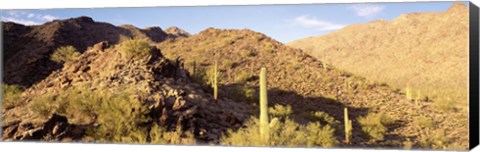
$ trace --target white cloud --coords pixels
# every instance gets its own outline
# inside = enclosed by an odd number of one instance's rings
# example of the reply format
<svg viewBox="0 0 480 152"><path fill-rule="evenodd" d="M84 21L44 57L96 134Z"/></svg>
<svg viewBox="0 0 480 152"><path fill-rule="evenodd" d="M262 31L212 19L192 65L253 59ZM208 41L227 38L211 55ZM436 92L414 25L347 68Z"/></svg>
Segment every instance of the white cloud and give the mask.
<svg viewBox="0 0 480 152"><path fill-rule="evenodd" d="M2 21L11 22L13 22L25 25L38 25L42 23L31 20L27 20L21 19L10 17L2 17Z"/></svg>
<svg viewBox="0 0 480 152"><path fill-rule="evenodd" d="M384 10L384 6L379 5L367 4L358 4L348 7L348 9L353 10L356 14L357 16L366 17L370 17L382 12Z"/></svg>
<svg viewBox="0 0 480 152"><path fill-rule="evenodd" d="M24 11L8 11L5 15L7 16L2 16L2 21L20 23L18 24L31 25L37 25L42 24L46 22L52 21L59 18L56 17L51 15L45 15L41 14L31 13Z"/></svg>
<svg viewBox="0 0 480 152"><path fill-rule="evenodd" d="M31 18L35 16L35 14L29 13L27 16L27 18Z"/></svg>
<svg viewBox="0 0 480 152"><path fill-rule="evenodd" d="M306 15L302 15L297 17L293 20L295 25L296 24L307 28L312 28L318 30L324 31L329 30L336 30L344 27L346 25L338 24L322 20L317 19L317 18Z"/></svg>
<svg viewBox="0 0 480 152"><path fill-rule="evenodd" d="M58 18L50 15L40 15L40 18L45 21L52 21Z"/></svg>

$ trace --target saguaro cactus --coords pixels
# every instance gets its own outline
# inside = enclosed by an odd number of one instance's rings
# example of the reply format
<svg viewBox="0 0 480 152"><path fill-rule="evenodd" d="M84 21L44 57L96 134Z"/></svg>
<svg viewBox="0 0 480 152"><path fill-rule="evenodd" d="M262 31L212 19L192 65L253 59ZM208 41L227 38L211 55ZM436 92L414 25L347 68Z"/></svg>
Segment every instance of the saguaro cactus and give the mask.
<svg viewBox="0 0 480 152"><path fill-rule="evenodd" d="M345 122L344 120L345 128L345 142L348 144L350 144L351 140L352 123L350 119L349 121L348 114L348 110L345 106L344 111L344 116Z"/></svg>
<svg viewBox="0 0 480 152"><path fill-rule="evenodd" d="M411 90L410 86L407 86L405 90L405 92L407 100L411 101L413 99L412 92L412 88Z"/></svg>
<svg viewBox="0 0 480 152"><path fill-rule="evenodd" d="M269 130L268 111L268 106L267 91L267 87L266 68L262 68L260 74L260 135L262 139L265 143L268 143L269 139Z"/></svg>
<svg viewBox="0 0 480 152"><path fill-rule="evenodd" d="M214 80L213 84L214 94L214 100L217 101L218 101L218 68L217 61L215 61L214 70Z"/></svg>

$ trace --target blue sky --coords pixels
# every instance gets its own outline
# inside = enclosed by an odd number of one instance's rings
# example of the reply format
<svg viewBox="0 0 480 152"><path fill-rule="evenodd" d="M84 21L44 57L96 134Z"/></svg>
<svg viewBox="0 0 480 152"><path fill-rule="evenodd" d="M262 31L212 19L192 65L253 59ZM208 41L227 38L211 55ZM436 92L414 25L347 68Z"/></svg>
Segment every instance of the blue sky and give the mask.
<svg viewBox="0 0 480 152"><path fill-rule="evenodd" d="M105 8L83 9L57 9L35 10L5 10L1 12L1 21L10 21L30 25L36 25L57 19L63 19L81 16L87 16L92 17L95 21L106 22L116 25L129 24L142 28L153 26L158 26L165 29L171 26L176 26L189 32L195 34L209 27L224 29L242 29L246 28L263 33L281 42L285 43L305 37L322 35L339 29L350 24L363 23L380 19L390 20L404 13L446 11L454 2L416 2L414 3L364 3L336 4L286 5L231 6L220 6L178 7L157 7L135 8Z"/></svg>

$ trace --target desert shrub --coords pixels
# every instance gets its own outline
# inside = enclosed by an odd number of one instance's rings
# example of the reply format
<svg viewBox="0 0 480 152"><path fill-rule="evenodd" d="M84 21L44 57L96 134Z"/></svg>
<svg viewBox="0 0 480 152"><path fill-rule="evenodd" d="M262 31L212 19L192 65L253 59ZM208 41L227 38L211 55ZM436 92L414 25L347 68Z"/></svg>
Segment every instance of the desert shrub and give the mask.
<svg viewBox="0 0 480 152"><path fill-rule="evenodd" d="M81 55L79 52L77 52L76 48L72 46L68 45L69 46L65 46L61 47L54 51L54 53L50 56L50 60L51 60L58 63L62 63L70 61L76 58Z"/></svg>
<svg viewBox="0 0 480 152"><path fill-rule="evenodd" d="M177 127L175 131L168 132L165 128L160 126L156 124L153 124L149 133L151 139L151 143L156 144L187 144L191 145L196 144L196 141L192 132L187 132L183 133L181 127L182 126L177 126Z"/></svg>
<svg viewBox="0 0 480 152"><path fill-rule="evenodd" d="M334 126L339 125L341 121L335 120L335 118L326 113L322 111L304 111L297 115L311 122L319 122L323 124L328 124Z"/></svg>
<svg viewBox="0 0 480 152"><path fill-rule="evenodd" d="M433 102L433 106L441 110L448 112L453 112L457 111L455 100L451 98L442 98L444 99L439 99Z"/></svg>
<svg viewBox="0 0 480 152"><path fill-rule="evenodd" d="M149 112L146 106L145 106L138 100L131 97L137 93L130 90L115 93L107 91L97 91L95 92L87 90L82 90L79 96L75 94L76 98L65 97L61 99L68 102L69 112L75 112L77 110L83 111L79 113L84 113L84 116L95 115L96 117L95 121L101 126L87 130L87 135L92 137L98 141L105 142L114 142L137 143L145 143L147 135L147 128L143 125L148 122L150 118L146 117Z"/></svg>
<svg viewBox="0 0 480 152"><path fill-rule="evenodd" d="M230 60L223 60L222 62L222 66L221 67L228 69L233 68L235 63L236 62L234 62Z"/></svg>
<svg viewBox="0 0 480 152"><path fill-rule="evenodd" d="M259 100L259 95L258 91L254 88L248 86L242 85L235 85L232 90L228 91L228 94L235 99L237 99L241 101L245 101L251 103L257 103Z"/></svg>
<svg viewBox="0 0 480 152"><path fill-rule="evenodd" d="M139 93L125 88L125 91L113 92L106 90L100 90L92 91L83 87L70 88L61 94L50 94L33 97L28 109L42 118L47 118L53 113L64 115L68 118L70 123L77 124L90 124L94 122L99 126L86 130L86 136L91 137L96 141L105 142L146 143L148 132L145 124L150 121L147 115L149 112L146 106L142 104L139 100L131 97Z"/></svg>
<svg viewBox="0 0 480 152"><path fill-rule="evenodd" d="M461 146L454 142L455 140L452 139L446 136L445 131L446 130L434 130L436 131L427 132L426 134L422 134L416 139L418 139L418 143L420 146L421 147L427 149L442 149L447 150L445 149L454 150L458 150L463 149Z"/></svg>
<svg viewBox="0 0 480 152"><path fill-rule="evenodd" d="M435 122L433 120L426 117L420 116L422 117L418 117L415 121L415 124L418 126L422 127L431 128L435 127Z"/></svg>
<svg viewBox="0 0 480 152"><path fill-rule="evenodd" d="M386 126L391 125L395 120L387 115L383 114L380 114L370 113L366 116L358 118L358 120L362 128L363 132L370 136L373 141L382 140L384 140L384 134L388 131Z"/></svg>
<svg viewBox="0 0 480 152"><path fill-rule="evenodd" d="M326 113L321 111L316 111L311 113L322 122L332 125L337 125L341 123L333 117Z"/></svg>
<svg viewBox="0 0 480 152"><path fill-rule="evenodd" d="M266 43L264 49L266 52L270 53L274 53L275 52L275 48L273 44L271 43Z"/></svg>
<svg viewBox="0 0 480 152"><path fill-rule="evenodd" d="M235 81L238 83L246 83L246 82L251 80L255 78L255 76L254 75L247 72L241 72L235 76Z"/></svg>
<svg viewBox="0 0 480 152"><path fill-rule="evenodd" d="M338 144L338 142L334 136L334 129L328 125L324 126L321 126L320 123L310 123L306 125L301 125L293 121L287 117L284 121L276 121L276 123L270 123L270 127L269 131L270 135L269 139L271 139L266 143L261 140L259 130L259 122L258 118L253 118L246 122L246 127L240 129L236 131L228 130L226 136L221 137L221 143L224 145L247 146L275 146L298 147L332 147Z"/></svg>
<svg viewBox="0 0 480 152"><path fill-rule="evenodd" d="M243 49L238 51L240 52L240 53L242 57L252 57L257 55L256 51L251 49Z"/></svg>
<svg viewBox="0 0 480 152"><path fill-rule="evenodd" d="M206 67L197 66L195 71L195 75L192 76L193 81L196 83L201 85L204 90L210 90L212 87L214 80L214 68L213 66L205 68ZM222 78L222 74L219 71L218 75L217 84L218 85L220 86L222 81L221 76Z"/></svg>
<svg viewBox="0 0 480 152"><path fill-rule="evenodd" d="M124 56L128 59L143 59L151 54L151 43L149 40L145 39L131 39L123 41L119 46L118 46L121 53Z"/></svg>
<svg viewBox="0 0 480 152"><path fill-rule="evenodd" d="M2 107L5 108L11 108L20 105L22 102L20 96L24 89L17 85L11 85L3 84L2 87Z"/></svg>
<svg viewBox="0 0 480 152"><path fill-rule="evenodd" d="M275 117L285 117L291 114L292 112L292 107L289 105L285 106L279 105L281 104L277 104L275 105L273 106L275 107L270 107L268 110L269 114Z"/></svg>

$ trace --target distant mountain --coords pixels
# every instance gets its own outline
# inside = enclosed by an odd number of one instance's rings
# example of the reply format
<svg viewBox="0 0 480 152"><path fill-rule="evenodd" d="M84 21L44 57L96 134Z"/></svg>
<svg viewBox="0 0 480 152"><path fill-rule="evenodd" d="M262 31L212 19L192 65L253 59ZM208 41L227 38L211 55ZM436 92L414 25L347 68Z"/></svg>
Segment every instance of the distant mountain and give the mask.
<svg viewBox="0 0 480 152"><path fill-rule="evenodd" d="M287 45L305 50L310 54L327 63L342 69L364 76L369 79L387 83L403 89L408 87L413 89L418 96L428 96L435 99L458 103L464 108L467 100L468 79L468 48L469 26L468 7L459 2L443 12L432 12L404 14L390 21L380 20L362 24L354 24L325 35L301 39L288 43Z"/></svg>
<svg viewBox="0 0 480 152"><path fill-rule="evenodd" d="M102 41L107 41L111 44L115 44L123 39L134 38L148 38L155 42L159 42L167 38L167 34L163 30L158 27L154 27L145 29L141 29L131 26L125 26L117 27L108 23L96 22L91 18L87 17L79 17L62 20L55 20L42 25L30 26L26 26L10 22L2 22L4 42L4 54L3 82L7 84L16 84L28 87L49 75L54 70L62 67L57 63L50 61L49 57L57 48L68 45L72 45L80 52L84 52L89 46Z"/></svg>
<svg viewBox="0 0 480 152"><path fill-rule="evenodd" d="M174 38L177 37L187 37L191 36L191 34L184 30L174 26L167 28L165 31L169 36Z"/></svg>

